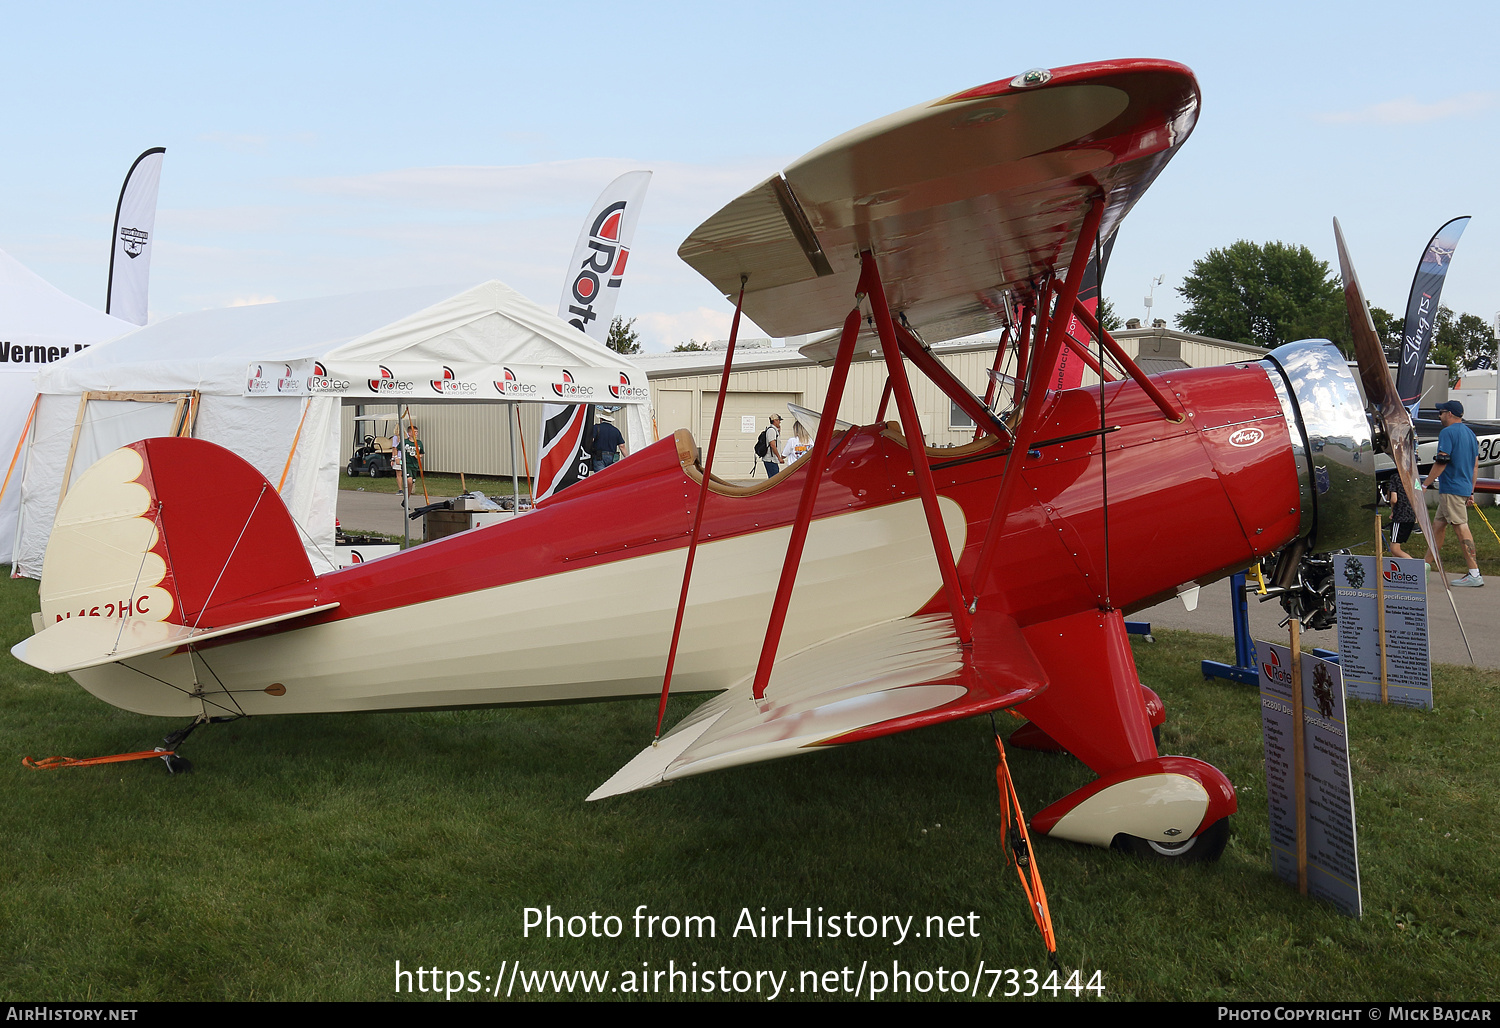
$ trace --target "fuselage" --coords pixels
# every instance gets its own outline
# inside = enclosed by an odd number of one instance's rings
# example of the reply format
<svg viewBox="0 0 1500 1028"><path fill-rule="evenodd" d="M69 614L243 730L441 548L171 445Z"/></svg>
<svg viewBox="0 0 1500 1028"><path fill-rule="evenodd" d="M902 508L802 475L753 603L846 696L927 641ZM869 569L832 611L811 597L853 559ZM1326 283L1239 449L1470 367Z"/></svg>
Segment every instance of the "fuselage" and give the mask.
<svg viewBox="0 0 1500 1028"><path fill-rule="evenodd" d="M203 702L246 713L425 708L567 701L658 692L699 489L691 440L681 432L602 472L529 515L214 608L218 624L248 620L313 602L339 605L323 615L204 643L200 655L140 658L74 673L82 685L116 705L153 714L195 714ZM966 594L981 608L1004 611L1024 627L1092 607L1141 608L1194 581L1210 581L1284 545L1297 534L1301 513L1291 427L1264 365L1177 371L1157 379L1187 413L1174 425L1131 383L1106 384L1102 425L1098 387L1053 394L1030 452L1013 452L1008 437L987 437L963 448L929 451L944 520ZM782 654L874 624L945 607L939 576L905 442L892 426L870 426L837 436L822 485L780 650ZM673 685L681 691L721 690L754 666L807 469L805 461L757 487L711 486ZM977 565L1007 467L1022 476L988 568Z"/></svg>

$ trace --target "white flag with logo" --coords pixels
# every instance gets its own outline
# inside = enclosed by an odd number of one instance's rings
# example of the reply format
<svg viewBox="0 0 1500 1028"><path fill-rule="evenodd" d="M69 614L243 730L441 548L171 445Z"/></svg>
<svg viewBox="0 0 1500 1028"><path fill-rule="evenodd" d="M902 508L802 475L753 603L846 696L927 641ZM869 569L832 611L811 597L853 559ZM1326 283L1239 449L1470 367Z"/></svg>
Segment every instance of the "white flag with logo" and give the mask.
<svg viewBox="0 0 1500 1028"><path fill-rule="evenodd" d="M607 343L609 329L628 260L632 239L652 172L638 171L624 174L609 184L597 199L584 224L570 261L558 315L602 345ZM539 469L532 494L539 499L546 498L590 473L593 455L584 447L585 430L593 421L592 415L562 417L570 410L568 405L545 404L543 410L544 440L538 458ZM572 442L571 457L564 458L556 447L565 442Z"/></svg>
<svg viewBox="0 0 1500 1028"><path fill-rule="evenodd" d="M115 218L106 309L107 313L137 325L146 325L148 310L149 273L160 177L165 148L157 147L146 151L138 157L127 174L122 188Z"/></svg>
<svg viewBox="0 0 1500 1028"><path fill-rule="evenodd" d="M602 192L586 220L569 264L558 315L600 343L605 344L629 255L629 249L651 175L650 171L636 171L619 176Z"/></svg>

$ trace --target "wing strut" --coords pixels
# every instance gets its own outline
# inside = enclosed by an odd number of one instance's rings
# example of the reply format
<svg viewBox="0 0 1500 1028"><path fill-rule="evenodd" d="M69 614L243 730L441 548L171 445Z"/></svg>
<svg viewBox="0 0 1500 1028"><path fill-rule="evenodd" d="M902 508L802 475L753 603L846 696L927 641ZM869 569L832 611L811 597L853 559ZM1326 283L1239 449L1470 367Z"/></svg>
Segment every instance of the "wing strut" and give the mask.
<svg viewBox="0 0 1500 1028"><path fill-rule="evenodd" d="M993 411L997 398L1001 370L1006 355L1007 345L1011 338L1012 327L1008 323L997 346L996 353L989 376L983 401L986 408ZM975 440L981 438L985 433L984 426L976 423Z"/></svg>
<svg viewBox="0 0 1500 1028"><path fill-rule="evenodd" d="M1008 458L992 516L979 555L974 582L976 594L985 587L983 577L991 566L994 549L998 543L1020 476L1016 454L1024 456L1035 438L1043 414L1045 391L1042 397L1033 397L1028 389L1022 414L1014 434L1011 454ZM1084 220L1057 303L1059 312L1074 309L1105 205L1103 197L1096 195ZM1050 368L1054 366L1070 319L1058 316L1046 323L1044 341L1037 347L1031 363L1033 368ZM1037 311L1039 319L1037 336L1043 338L1043 329L1040 319L1046 308L1048 289L1041 292Z"/></svg>
<svg viewBox="0 0 1500 1028"><path fill-rule="evenodd" d="M955 376L951 370L934 356L925 344L903 324L896 324L894 328L901 352L935 385L978 425L984 425L991 434L1005 433L1005 428L990 409L985 405Z"/></svg>
<svg viewBox="0 0 1500 1028"><path fill-rule="evenodd" d="M824 474L841 401L861 324L861 313L857 305L846 317L821 416L800 499L753 683L752 696L757 702L764 698L784 626L785 619L821 481Z"/></svg>
<svg viewBox="0 0 1500 1028"><path fill-rule="evenodd" d="M708 450L705 456L698 501L695 512L671 642L665 668L654 738L659 740L679 641L705 505L709 492L713 462L728 390L736 341L740 323L748 275L741 274L741 286L731 327Z"/></svg>
<svg viewBox="0 0 1500 1028"><path fill-rule="evenodd" d="M874 255L868 250L861 254L863 268L860 287L870 299L891 386L896 399L908 450L919 489L928 526L958 638L966 646L971 644L973 633L971 615L961 589L950 544L938 505L936 489L919 420L902 359L900 348Z"/></svg>
<svg viewBox="0 0 1500 1028"><path fill-rule="evenodd" d="M1023 308L1021 323L1021 331L1016 343L1016 350L1017 360L1015 377L1018 383L1024 382L1027 378L1032 330L1033 307L1028 305ZM1036 325L1040 326L1041 322L1039 317Z"/></svg>
<svg viewBox="0 0 1500 1028"><path fill-rule="evenodd" d="M1177 424L1184 420L1183 414L1160 390L1129 356L1112 336L1102 328L1093 314L1081 303L1075 302L1075 314L1086 329L1092 333L1126 373L1141 387L1169 420Z"/></svg>

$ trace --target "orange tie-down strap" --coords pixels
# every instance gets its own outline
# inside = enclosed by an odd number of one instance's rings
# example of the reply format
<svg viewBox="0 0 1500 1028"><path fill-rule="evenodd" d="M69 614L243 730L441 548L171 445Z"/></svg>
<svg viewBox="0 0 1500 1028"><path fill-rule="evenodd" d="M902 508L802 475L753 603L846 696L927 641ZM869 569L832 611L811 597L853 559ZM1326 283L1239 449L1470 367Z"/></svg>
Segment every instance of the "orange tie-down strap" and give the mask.
<svg viewBox="0 0 1500 1028"><path fill-rule="evenodd" d="M1056 965L1056 942L1045 891L1032 848L1023 812L1010 774L1003 744L997 731L995 738L999 758L996 775L1001 807L1001 844L1006 853L1007 863L1014 863L1032 913L1052 961ZM1013 819L1018 836L1012 846L1007 846L1007 835Z"/></svg>
<svg viewBox="0 0 1500 1028"><path fill-rule="evenodd" d="M35 770L48 770L71 767L77 767L162 757L176 756L175 750L155 749L155 750L88 758L76 758L57 756L35 759L28 756L22 758L23 766Z"/></svg>

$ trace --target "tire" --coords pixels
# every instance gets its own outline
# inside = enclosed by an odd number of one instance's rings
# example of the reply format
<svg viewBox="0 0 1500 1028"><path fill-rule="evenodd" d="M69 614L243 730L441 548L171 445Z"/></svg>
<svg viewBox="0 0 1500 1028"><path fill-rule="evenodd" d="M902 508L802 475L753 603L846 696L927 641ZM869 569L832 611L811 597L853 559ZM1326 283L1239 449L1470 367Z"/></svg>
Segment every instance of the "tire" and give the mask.
<svg viewBox="0 0 1500 1028"><path fill-rule="evenodd" d="M177 775L190 773L194 770L192 763L184 758L174 755L167 755L162 758L170 775Z"/></svg>
<svg viewBox="0 0 1500 1028"><path fill-rule="evenodd" d="M368 476L372 479L375 479L379 477L379 470L376 464L372 461L367 469Z"/></svg>
<svg viewBox="0 0 1500 1028"><path fill-rule="evenodd" d="M1220 857L1227 843L1229 835L1228 817L1219 820L1199 834L1181 843L1161 843L1124 834L1117 835L1113 841L1113 848L1140 858L1157 862L1176 863L1193 863L1214 861Z"/></svg>

